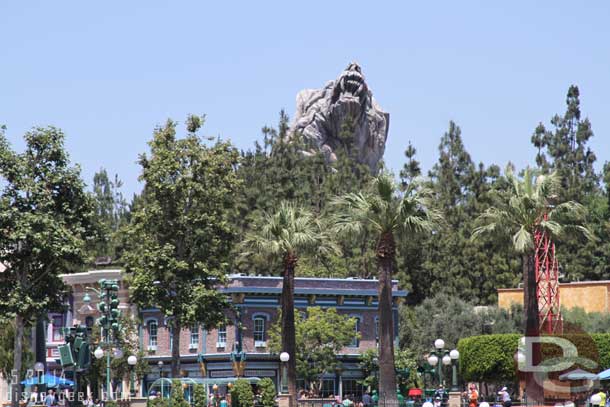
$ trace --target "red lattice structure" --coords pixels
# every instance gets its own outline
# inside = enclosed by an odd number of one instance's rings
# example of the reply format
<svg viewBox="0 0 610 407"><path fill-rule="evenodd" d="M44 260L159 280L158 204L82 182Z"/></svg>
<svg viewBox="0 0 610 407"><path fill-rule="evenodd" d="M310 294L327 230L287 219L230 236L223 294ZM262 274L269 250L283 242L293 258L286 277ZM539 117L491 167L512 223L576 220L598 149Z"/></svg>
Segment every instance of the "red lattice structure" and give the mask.
<svg viewBox="0 0 610 407"><path fill-rule="evenodd" d="M545 231L538 229L535 234L534 238L535 242L535 267L537 287L537 294L539 309L539 314L540 332L550 334L561 334L563 331L563 320L561 315L559 285L559 276L558 263L555 256L555 245Z"/></svg>

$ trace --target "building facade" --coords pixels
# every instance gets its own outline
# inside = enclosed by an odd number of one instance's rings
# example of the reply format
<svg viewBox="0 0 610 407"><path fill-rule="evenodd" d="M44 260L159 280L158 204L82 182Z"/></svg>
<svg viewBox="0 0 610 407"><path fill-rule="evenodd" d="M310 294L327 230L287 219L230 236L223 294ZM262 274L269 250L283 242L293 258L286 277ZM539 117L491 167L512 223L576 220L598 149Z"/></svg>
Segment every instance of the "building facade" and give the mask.
<svg viewBox="0 0 610 407"><path fill-rule="evenodd" d="M227 286L218 289L225 293L238 312L227 311L232 324L208 331L198 326L189 327L180 331L181 376L185 378L202 379L210 386L217 383L221 392L226 391L224 386L235 379L230 353L235 350L237 338L242 335L241 347L245 357L244 377L254 381L266 377L270 378L279 386L280 370L279 356L270 352L268 348L268 333L272 324L276 322L280 305L282 282L281 277L270 277L231 275ZM154 383L161 377L170 377L172 332L164 315L157 309L138 309L129 302L129 289L122 270L98 270L61 276L72 289L68 310L65 314L50 314L47 329L47 362L50 369L56 366L58 357L57 346L63 342L61 326L92 325L99 315L94 302L86 303L84 299L86 292L94 299L94 289L99 289L99 279L115 279L119 281L119 308L138 324L139 345L150 367L148 375L140 380L141 395L146 395ZM342 369L324 377L322 391L326 394L360 394L362 390L358 384L363 375L359 367L359 357L362 352L377 347L378 307L377 294L378 280L352 279L295 278L295 308L306 315L308 307L336 308L338 312L357 319L356 329L360 336L336 356L341 360ZM395 336L398 332L398 305L408 293L398 289L397 282L393 281Z"/></svg>
<svg viewBox="0 0 610 407"><path fill-rule="evenodd" d="M563 283L559 283L559 295L561 307L568 309L579 307L583 309L587 312L597 312L606 313L610 312L610 280L603 281L590 281ZM508 289L498 289L498 305L502 308L509 309L512 303L523 305L523 288L512 288Z"/></svg>

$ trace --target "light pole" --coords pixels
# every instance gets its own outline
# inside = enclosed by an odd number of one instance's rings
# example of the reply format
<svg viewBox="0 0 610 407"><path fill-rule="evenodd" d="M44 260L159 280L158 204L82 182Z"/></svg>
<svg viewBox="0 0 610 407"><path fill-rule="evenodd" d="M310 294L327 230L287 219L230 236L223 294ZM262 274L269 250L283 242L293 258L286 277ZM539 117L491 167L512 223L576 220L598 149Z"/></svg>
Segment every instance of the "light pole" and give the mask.
<svg viewBox="0 0 610 407"><path fill-rule="evenodd" d="M459 391L457 377L457 366L459 358L459 351L456 349L454 349L450 351L449 356L451 360L452 368L452 387L450 391L455 392Z"/></svg>
<svg viewBox="0 0 610 407"><path fill-rule="evenodd" d="M111 331L113 336L116 340L121 327L119 320L120 312L118 308L120 302L117 295L119 288L117 280L112 280L100 279L98 283L100 284L100 290L90 287L86 287L85 290L94 291L98 296L100 301L97 305L98 310L103 315L96 321L101 328L102 343L106 346L106 373L107 399L112 400L113 398L111 387ZM86 291L82 301L87 305L91 302L91 298ZM98 355L97 350L94 354L96 358L101 359ZM102 352L103 357L103 349L99 348Z"/></svg>
<svg viewBox="0 0 610 407"><path fill-rule="evenodd" d="M282 352L280 353L280 357L282 372L282 381L281 390L283 394L287 394L288 392L287 368L287 363L290 359L290 355L286 352Z"/></svg>
<svg viewBox="0 0 610 407"><path fill-rule="evenodd" d="M135 366L137 362L137 357L134 355L130 355L127 360L127 362L130 367L130 397L136 396L135 395Z"/></svg>
<svg viewBox="0 0 610 407"><path fill-rule="evenodd" d="M163 378L162 371L164 363L162 360L159 360L157 364L159 368L159 379L161 383L161 398L165 397L164 396L164 394L163 389L164 391Z"/></svg>

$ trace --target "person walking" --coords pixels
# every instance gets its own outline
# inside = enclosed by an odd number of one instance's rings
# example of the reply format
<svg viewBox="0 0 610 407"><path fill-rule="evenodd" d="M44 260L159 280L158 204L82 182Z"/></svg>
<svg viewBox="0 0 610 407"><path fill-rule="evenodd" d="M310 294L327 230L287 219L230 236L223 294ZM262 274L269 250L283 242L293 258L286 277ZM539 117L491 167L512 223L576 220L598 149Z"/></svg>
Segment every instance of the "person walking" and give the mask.
<svg viewBox="0 0 610 407"><path fill-rule="evenodd" d="M510 395L508 391L507 387L503 387L498 394L500 395L503 407L511 407L512 403Z"/></svg>
<svg viewBox="0 0 610 407"><path fill-rule="evenodd" d="M364 406L365 407L371 407L372 405L372 399L368 392L365 392L363 396L362 397L362 402Z"/></svg>
<svg viewBox="0 0 610 407"><path fill-rule="evenodd" d="M469 407L477 407L478 405L478 399L479 397L477 389L475 384L470 384L468 397L469 403Z"/></svg>
<svg viewBox="0 0 610 407"><path fill-rule="evenodd" d="M55 397L53 389L49 389L47 394L44 400L44 403L46 407L52 407L56 405Z"/></svg>

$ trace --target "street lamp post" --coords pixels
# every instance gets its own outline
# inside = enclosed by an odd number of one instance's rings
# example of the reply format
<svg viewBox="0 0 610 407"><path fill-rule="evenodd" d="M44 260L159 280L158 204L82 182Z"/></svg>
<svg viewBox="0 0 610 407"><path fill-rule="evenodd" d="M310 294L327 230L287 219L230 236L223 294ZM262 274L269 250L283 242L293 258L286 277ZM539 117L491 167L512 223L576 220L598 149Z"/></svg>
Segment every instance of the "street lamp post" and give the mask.
<svg viewBox="0 0 610 407"><path fill-rule="evenodd" d="M456 349L454 349L450 351L449 356L451 360L452 368L452 387L450 391L455 392L459 391L457 379L457 365L459 358L459 351Z"/></svg>
<svg viewBox="0 0 610 407"><path fill-rule="evenodd" d="M101 328L103 343L106 348L106 377L107 395L109 400L113 399L111 387L111 330L113 338L116 338L121 327L118 319L120 315L118 307L120 302L117 295L119 288L117 280L111 280L99 279L100 290L90 287L86 287L85 289L96 293L101 301L96 305L101 315L97 322ZM86 291L82 301L87 305L91 302L91 298ZM103 356L103 350L100 346L101 353L101 357L97 349L94 353L95 357L99 359Z"/></svg>
<svg viewBox="0 0 610 407"><path fill-rule="evenodd" d="M127 360L127 362L130 367L130 397L136 396L135 395L135 366L137 362L137 357L134 355L130 355Z"/></svg>
<svg viewBox="0 0 610 407"><path fill-rule="evenodd" d="M281 390L283 394L287 394L288 392L287 368L287 363L290 359L290 355L286 352L281 352L280 357L280 361L283 363L281 364L282 370L282 381Z"/></svg>
<svg viewBox="0 0 610 407"><path fill-rule="evenodd" d="M159 360L157 364L159 368L159 379L161 383L161 398L165 397L164 396L164 391L163 393L164 388L162 371L164 363L162 360Z"/></svg>

